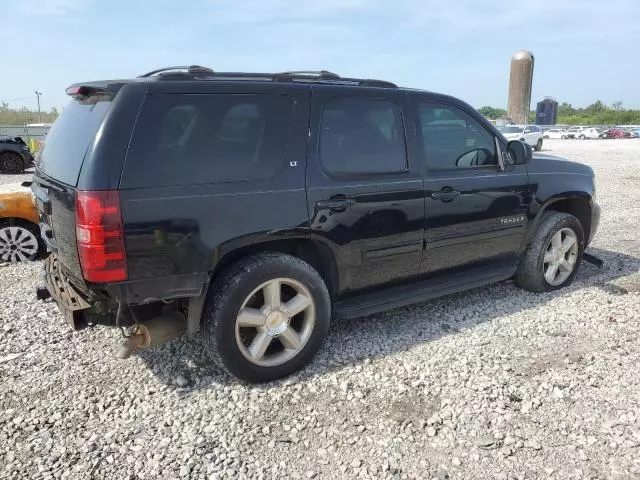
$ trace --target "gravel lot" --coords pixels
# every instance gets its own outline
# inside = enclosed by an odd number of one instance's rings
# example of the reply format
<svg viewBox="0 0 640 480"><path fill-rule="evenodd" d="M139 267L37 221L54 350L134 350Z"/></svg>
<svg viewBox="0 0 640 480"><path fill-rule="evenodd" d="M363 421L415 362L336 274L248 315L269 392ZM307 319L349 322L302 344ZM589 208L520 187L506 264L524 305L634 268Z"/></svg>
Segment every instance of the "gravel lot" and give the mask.
<svg viewBox="0 0 640 480"><path fill-rule="evenodd" d="M598 174L598 198L604 217L591 252L606 261L602 271L584 262L572 288L545 295L522 292L510 282L363 319L335 322L320 356L298 376L274 384L248 387L221 375L206 362L202 345L179 340L123 362L114 358L118 332L104 327L71 333L51 303L36 302L33 292L41 271L40 263L0 266L0 478L135 479L208 478L390 478L539 479L640 478L640 282L627 278L640 270L640 140L550 141L545 144L546 151L591 164ZM0 182L16 181L18 177L0 176Z"/></svg>

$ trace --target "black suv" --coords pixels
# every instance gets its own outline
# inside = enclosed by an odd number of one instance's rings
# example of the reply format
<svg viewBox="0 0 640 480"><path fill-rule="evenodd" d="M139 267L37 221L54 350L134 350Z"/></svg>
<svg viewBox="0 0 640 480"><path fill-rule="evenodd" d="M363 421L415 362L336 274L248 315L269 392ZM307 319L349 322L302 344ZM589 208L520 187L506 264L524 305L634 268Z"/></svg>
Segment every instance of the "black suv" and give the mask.
<svg viewBox="0 0 640 480"><path fill-rule="evenodd" d="M221 73L197 66L161 69L134 79L79 83L67 89L73 99L51 129L37 164L33 189L38 202L43 237L53 254L46 262L46 289L39 289L40 297L52 296L73 328L97 324L120 326L127 337L120 353L122 357L180 335L201 333L210 357L229 373L247 381L269 381L295 372L311 359L324 341L331 317L362 316L514 277L519 286L540 293L569 285L600 220L590 167L542 155L532 160L531 148L518 141L509 142L471 106L451 96L400 88L386 81L344 78L326 71L271 74Z"/></svg>
<svg viewBox="0 0 640 480"><path fill-rule="evenodd" d="M0 174L17 174L21 173L27 168L33 166L33 157L29 148L21 137L0 136Z"/></svg>

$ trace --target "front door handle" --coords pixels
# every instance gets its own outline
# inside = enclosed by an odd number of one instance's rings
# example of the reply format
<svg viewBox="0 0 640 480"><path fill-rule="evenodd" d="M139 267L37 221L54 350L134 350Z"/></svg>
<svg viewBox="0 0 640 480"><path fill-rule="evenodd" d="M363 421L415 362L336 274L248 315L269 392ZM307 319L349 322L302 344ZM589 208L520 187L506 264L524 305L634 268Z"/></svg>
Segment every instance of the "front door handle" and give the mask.
<svg viewBox="0 0 640 480"><path fill-rule="evenodd" d="M436 192L432 192L431 197L432 199L437 200L445 201L446 202L451 201L458 197L459 197L460 193L459 191L451 190L442 190L444 191Z"/></svg>
<svg viewBox="0 0 640 480"><path fill-rule="evenodd" d="M332 211L343 211L347 208L354 205L357 202L353 199L349 198L333 198L328 200L324 200L316 202L316 207L320 209L328 209Z"/></svg>

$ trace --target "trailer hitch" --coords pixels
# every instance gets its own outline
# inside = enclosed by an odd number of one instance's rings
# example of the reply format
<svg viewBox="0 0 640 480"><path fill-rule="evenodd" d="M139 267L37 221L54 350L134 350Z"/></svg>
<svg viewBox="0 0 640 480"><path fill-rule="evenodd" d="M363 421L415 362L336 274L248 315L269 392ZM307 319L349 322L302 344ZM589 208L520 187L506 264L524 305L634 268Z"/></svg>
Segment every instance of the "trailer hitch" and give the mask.
<svg viewBox="0 0 640 480"><path fill-rule="evenodd" d="M591 254L587 253L583 253L583 260L584 260L592 264L598 268L602 268L604 261L600 259Z"/></svg>

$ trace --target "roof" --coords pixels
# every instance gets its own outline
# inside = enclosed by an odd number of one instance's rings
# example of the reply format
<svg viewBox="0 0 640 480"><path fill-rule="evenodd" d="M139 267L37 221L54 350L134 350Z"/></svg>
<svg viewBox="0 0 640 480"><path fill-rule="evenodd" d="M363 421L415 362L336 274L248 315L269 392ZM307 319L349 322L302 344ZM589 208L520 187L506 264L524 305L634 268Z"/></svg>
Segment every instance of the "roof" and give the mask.
<svg viewBox="0 0 640 480"><path fill-rule="evenodd" d="M88 90L107 91L116 91L123 83L151 81L242 81L296 83L353 86L385 88L398 88L396 84L383 80L343 77L337 74L325 70L295 71L290 71L274 73L222 72L215 71L209 68L196 65L189 66L175 66L159 68L141 75L134 79L118 80L106 80L76 83L67 89L68 94L88 93ZM79 92L83 87L87 88L87 92Z"/></svg>

